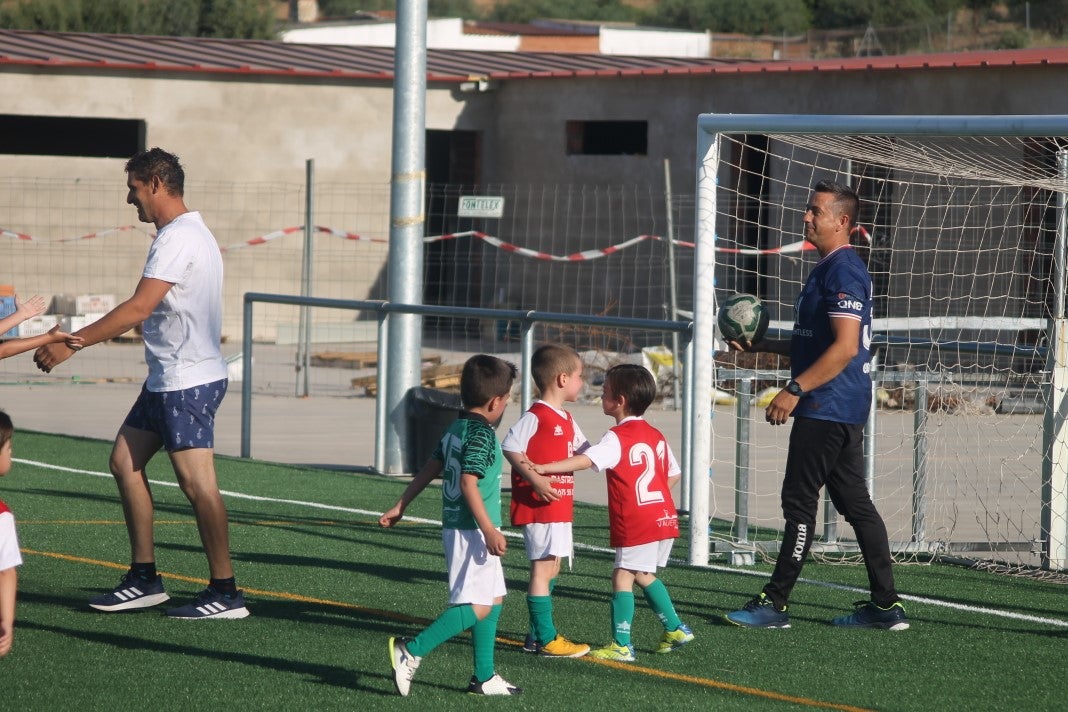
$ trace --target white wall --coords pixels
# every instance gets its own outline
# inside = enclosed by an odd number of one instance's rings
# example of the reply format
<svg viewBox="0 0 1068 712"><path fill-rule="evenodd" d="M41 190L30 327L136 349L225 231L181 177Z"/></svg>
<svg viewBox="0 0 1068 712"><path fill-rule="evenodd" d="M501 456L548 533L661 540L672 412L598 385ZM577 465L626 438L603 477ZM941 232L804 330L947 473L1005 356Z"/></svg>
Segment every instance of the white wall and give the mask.
<svg viewBox="0 0 1068 712"><path fill-rule="evenodd" d="M293 29L281 33L282 42L293 43L394 47L397 28L394 23L356 23L352 24L334 24ZM427 20L427 48L432 49L447 49L493 51L518 51L520 39L518 35L493 35L464 34L462 18L445 18Z"/></svg>
<svg viewBox="0 0 1068 712"><path fill-rule="evenodd" d="M600 30L600 52L607 55L657 56L664 57L709 57L711 44L706 33L638 28L633 29L602 26Z"/></svg>

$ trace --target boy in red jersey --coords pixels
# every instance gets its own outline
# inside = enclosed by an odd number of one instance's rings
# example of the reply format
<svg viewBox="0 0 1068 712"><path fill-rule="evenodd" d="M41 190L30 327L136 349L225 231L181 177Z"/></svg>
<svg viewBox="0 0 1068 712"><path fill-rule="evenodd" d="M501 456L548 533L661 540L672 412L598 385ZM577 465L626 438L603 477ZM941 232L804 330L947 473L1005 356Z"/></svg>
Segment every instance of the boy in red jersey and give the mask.
<svg viewBox="0 0 1068 712"><path fill-rule="evenodd" d="M4 502L0 499L0 657L7 656L13 645L17 583L17 574L16 567L22 565L14 518L10 510ZM6 475L11 468L13 425L10 417L4 412L0 410L0 476Z"/></svg>
<svg viewBox="0 0 1068 712"><path fill-rule="evenodd" d="M666 565L675 538L679 536L678 521L670 490L679 477L680 469L663 434L641 417L656 396L656 384L651 374L643 366L623 364L610 368L606 374L602 397L603 412L617 421L599 442L580 454L565 460L540 465L531 463L531 468L542 475L588 468L607 472L610 544L616 549L611 610L614 641L590 654L594 657L625 662L636 660L631 640L631 626L634 614L634 582L641 587L647 602L664 626L664 634L655 653L669 653L694 639L693 631L679 619L666 587L655 575L656 569Z"/></svg>
<svg viewBox="0 0 1068 712"><path fill-rule="evenodd" d="M575 350L562 345L548 344L538 348L531 357L531 373L541 396L509 431L501 444L505 457L512 466L511 522L513 526L522 526L527 556L530 561L530 576L527 599L530 628L523 650L549 657L581 657L590 651L589 645L572 642L557 633L553 620L552 593L560 568L560 557L570 557L573 550L572 520L574 475L570 471L551 477L537 474L526 465L528 459L545 462L566 459L590 445L570 414L563 410L564 403L576 401L583 388L582 363Z"/></svg>

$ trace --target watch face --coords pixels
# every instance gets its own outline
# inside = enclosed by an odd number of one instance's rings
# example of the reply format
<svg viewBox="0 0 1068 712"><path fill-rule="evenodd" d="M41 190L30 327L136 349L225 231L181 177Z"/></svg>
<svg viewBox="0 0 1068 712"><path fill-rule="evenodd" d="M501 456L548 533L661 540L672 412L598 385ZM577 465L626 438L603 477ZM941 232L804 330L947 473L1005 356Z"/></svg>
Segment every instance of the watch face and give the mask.
<svg viewBox="0 0 1068 712"><path fill-rule="evenodd" d="M803 392L799 384L792 380L786 384L785 390L789 393L796 396L800 396Z"/></svg>

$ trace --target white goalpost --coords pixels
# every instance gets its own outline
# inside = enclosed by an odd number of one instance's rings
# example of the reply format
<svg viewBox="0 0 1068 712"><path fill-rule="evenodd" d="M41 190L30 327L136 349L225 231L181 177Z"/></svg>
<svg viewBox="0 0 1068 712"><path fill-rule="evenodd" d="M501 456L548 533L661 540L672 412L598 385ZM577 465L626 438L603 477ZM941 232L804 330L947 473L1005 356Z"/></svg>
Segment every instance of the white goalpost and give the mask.
<svg viewBox="0 0 1068 712"><path fill-rule="evenodd" d="M716 352L715 306L732 292L752 292L762 299L783 339L789 337L794 300L817 257L815 251L798 247L806 202L814 184L825 179L851 185L862 198L854 244L872 272L874 285L873 406L866 429L867 480L899 561L952 557L1017 568L1068 570L1068 322L1065 317L1066 196L1068 192L1068 116L835 116L703 114L698 119L693 361L689 491L691 563L705 566L712 555L727 554L737 563L776 553L782 525L779 495L788 433L763 424L761 403L788 379L789 362ZM849 560L857 551L852 532L824 502L822 535L812 552ZM723 391L734 396L734 404L711 405Z"/></svg>

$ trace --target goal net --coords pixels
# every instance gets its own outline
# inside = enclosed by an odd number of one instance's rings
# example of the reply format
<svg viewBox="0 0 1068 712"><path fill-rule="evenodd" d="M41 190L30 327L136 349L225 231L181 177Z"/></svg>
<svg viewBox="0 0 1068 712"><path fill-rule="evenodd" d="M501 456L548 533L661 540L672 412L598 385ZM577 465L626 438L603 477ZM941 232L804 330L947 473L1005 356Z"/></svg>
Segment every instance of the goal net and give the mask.
<svg viewBox="0 0 1068 712"><path fill-rule="evenodd" d="M873 400L866 441L868 483L899 560L950 556L1024 567L1065 568L1066 507L1063 423L1064 225L1068 117L836 117L703 115L699 126L694 352L715 354L715 359L695 359L695 394L716 388L712 413L695 408L694 471L700 473L707 444L711 482L691 482L695 522L700 502L709 501L710 551L775 556L782 525L779 497L789 428L772 428L763 420L763 406L790 375L788 359L724 352L713 331L715 305L734 292L756 293L771 311L772 330L789 339L794 301L819 255L803 239L802 220L813 185L823 179L852 185L862 200L853 242L872 274L874 291ZM847 560L858 556L852 530L825 501L819 519L823 534L812 551ZM691 543L703 547L701 527L695 525Z"/></svg>

